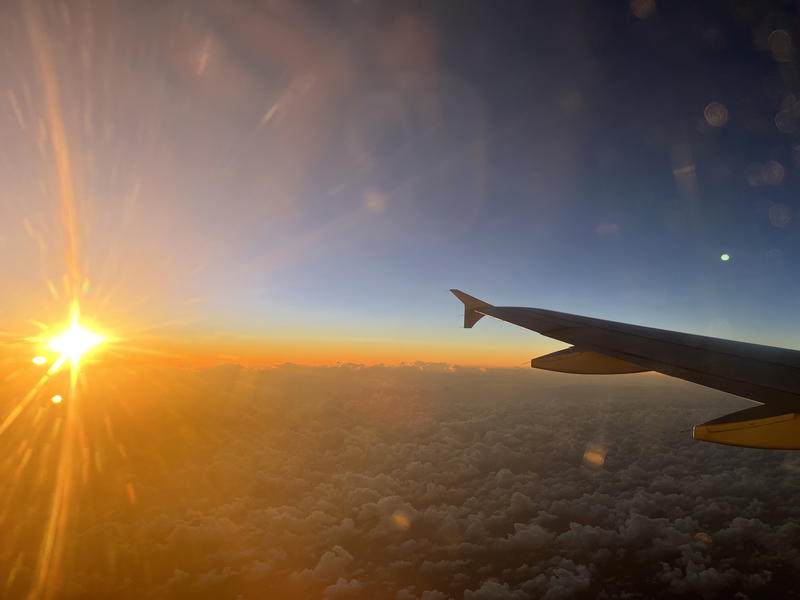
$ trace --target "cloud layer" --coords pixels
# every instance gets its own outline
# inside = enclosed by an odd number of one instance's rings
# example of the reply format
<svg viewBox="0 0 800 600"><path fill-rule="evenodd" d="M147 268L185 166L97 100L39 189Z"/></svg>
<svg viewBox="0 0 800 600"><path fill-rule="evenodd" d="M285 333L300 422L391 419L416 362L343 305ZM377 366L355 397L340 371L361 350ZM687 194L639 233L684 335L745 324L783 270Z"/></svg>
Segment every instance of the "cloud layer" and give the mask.
<svg viewBox="0 0 800 600"><path fill-rule="evenodd" d="M800 511L794 500L800 479L800 459L789 453L732 448L693 442L690 426L742 406L747 402L656 376L571 378L522 370L455 369L436 364L395 368L345 366L334 368L283 367L259 371L230 366L194 373L174 371L127 384L138 392L111 399L86 426L99 459L79 494L65 558L64 598L275 598L520 599L688 597L776 598L797 583ZM14 585L24 586L30 570L23 567Z"/></svg>

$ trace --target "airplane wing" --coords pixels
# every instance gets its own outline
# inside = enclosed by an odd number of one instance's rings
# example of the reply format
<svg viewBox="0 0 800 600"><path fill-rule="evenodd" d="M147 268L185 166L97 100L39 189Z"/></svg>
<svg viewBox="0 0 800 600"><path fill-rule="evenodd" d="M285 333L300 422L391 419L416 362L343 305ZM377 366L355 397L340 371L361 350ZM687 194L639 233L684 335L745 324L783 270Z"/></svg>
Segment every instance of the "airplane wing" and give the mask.
<svg viewBox="0 0 800 600"><path fill-rule="evenodd" d="M531 360L532 367L569 373L614 374L655 371L756 401L762 404L695 426L693 433L695 439L733 445L762 448L800 449L800 351L727 340L627 324L535 308L494 306L455 289L451 292L464 303L464 327L471 328L485 314L572 345L567 349Z"/></svg>

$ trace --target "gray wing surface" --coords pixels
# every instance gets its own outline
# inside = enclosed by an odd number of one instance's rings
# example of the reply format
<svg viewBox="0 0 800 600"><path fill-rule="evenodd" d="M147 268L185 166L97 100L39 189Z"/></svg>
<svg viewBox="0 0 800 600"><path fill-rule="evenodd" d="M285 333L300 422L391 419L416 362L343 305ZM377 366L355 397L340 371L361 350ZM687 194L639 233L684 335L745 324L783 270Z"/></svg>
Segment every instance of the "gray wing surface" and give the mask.
<svg viewBox="0 0 800 600"><path fill-rule="evenodd" d="M576 351L594 353L615 359L636 369L608 371L587 370L582 372L627 372L651 370L763 403L774 409L769 414L800 411L800 351L708 337L610 321L535 308L494 306L457 290L450 290L465 304L464 327L471 327L485 314L572 345ZM549 355L554 357L566 351Z"/></svg>

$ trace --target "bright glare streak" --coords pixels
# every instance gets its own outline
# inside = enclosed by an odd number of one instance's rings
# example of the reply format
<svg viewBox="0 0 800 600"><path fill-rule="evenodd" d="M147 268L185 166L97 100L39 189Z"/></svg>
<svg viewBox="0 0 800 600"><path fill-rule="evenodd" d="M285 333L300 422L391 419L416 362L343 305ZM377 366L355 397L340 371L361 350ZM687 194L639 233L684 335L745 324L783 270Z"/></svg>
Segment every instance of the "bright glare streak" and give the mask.
<svg viewBox="0 0 800 600"><path fill-rule="evenodd" d="M61 403L63 399L61 395L57 394L53 396L52 395L51 401L56 404Z"/></svg>
<svg viewBox="0 0 800 600"><path fill-rule="evenodd" d="M70 359L73 365L77 365L83 355L91 349L104 341L102 336L87 329L80 324L76 317L64 332L50 340L49 347L52 350L60 354L60 363L66 358Z"/></svg>
<svg viewBox="0 0 800 600"><path fill-rule="evenodd" d="M47 359L43 356L37 356L32 359L33 364L40 365L46 364L45 363Z"/></svg>

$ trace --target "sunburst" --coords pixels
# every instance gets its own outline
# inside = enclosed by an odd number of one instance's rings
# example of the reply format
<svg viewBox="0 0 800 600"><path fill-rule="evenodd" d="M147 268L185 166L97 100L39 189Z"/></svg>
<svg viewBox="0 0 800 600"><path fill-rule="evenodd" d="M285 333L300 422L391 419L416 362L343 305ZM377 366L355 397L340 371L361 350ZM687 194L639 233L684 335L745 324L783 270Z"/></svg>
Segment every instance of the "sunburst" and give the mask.
<svg viewBox="0 0 800 600"><path fill-rule="evenodd" d="M74 315L72 320L66 329L49 340L48 348L59 355L55 364L61 365L68 359L73 367L77 367L84 355L105 341L105 337L81 324L77 315Z"/></svg>

